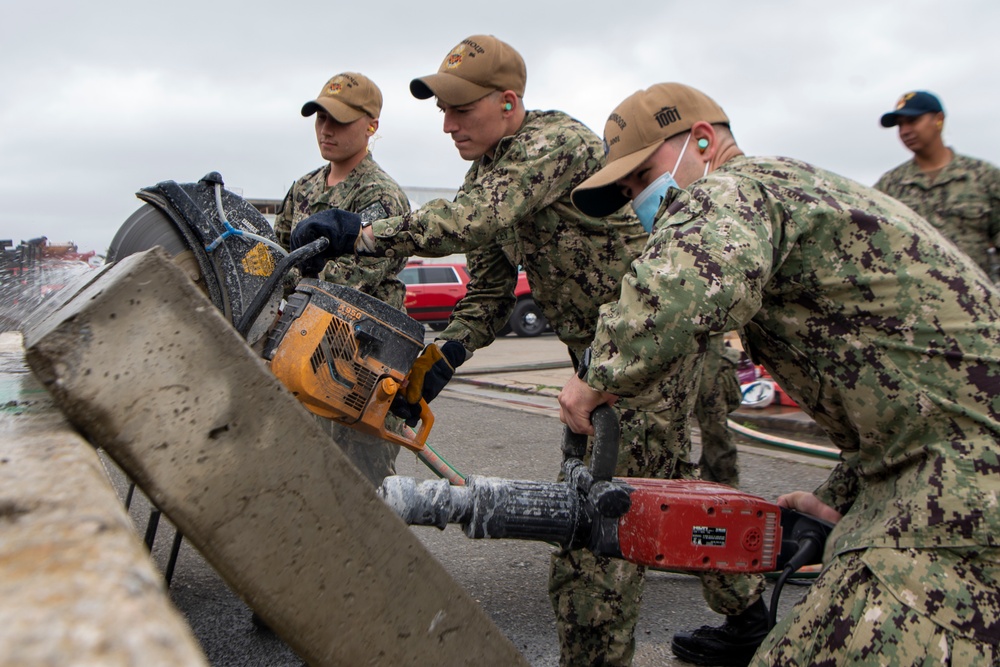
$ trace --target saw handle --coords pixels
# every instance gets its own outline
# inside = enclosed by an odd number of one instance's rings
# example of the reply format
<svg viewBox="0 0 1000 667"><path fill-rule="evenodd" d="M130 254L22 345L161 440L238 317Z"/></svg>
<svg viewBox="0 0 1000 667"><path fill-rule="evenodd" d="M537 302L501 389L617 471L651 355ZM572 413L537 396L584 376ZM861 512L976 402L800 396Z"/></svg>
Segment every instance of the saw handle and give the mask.
<svg viewBox="0 0 1000 667"><path fill-rule="evenodd" d="M420 409L419 424L419 429L413 431L412 437L404 436L391 431L385 427L385 421L394 397L400 388L400 384L392 378L386 377L380 381L373 396L364 412L363 421L376 429L378 437L404 447L418 454L425 449L426 441L434 422L434 417L426 401L421 398L419 402Z"/></svg>
<svg viewBox="0 0 1000 667"><path fill-rule="evenodd" d="M237 332L244 338L270 298L275 288L288 272L299 262L312 257L324 250L330 242L324 238L319 238L309 244L291 252L280 260L272 273L267 279L250 304L236 325Z"/></svg>
<svg viewBox="0 0 1000 667"><path fill-rule="evenodd" d="M305 245L298 248L290 252L288 258L294 257L292 265L299 264L303 277L310 278L319 278L319 272L322 268L315 271L307 270L305 263L310 259L319 255L325 251L329 245L330 241L325 237L319 237Z"/></svg>

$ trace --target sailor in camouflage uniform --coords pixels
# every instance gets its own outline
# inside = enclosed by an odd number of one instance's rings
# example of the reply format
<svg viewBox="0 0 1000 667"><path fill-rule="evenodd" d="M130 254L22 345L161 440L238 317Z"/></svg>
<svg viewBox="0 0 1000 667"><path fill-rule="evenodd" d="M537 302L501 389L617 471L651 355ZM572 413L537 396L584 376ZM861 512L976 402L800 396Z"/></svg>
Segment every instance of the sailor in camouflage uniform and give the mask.
<svg viewBox="0 0 1000 667"><path fill-rule="evenodd" d="M926 219L961 250L973 258L995 283L1000 283L1000 256L996 253L1000 247L1000 169L985 161L958 154L944 144L942 137L945 114L939 98L925 91L913 91L902 95L894 110L883 114L880 121L883 127L898 126L900 139L914 154L914 158L885 173L876 184L876 188L903 202Z"/></svg>
<svg viewBox="0 0 1000 667"><path fill-rule="evenodd" d="M744 157L712 99L681 84L659 84L625 99L607 122L608 165L573 192L575 205L595 216L614 210L650 186L658 190L657 222L646 249L624 280L620 301L603 307L592 347L593 363L584 381L572 378L561 393L562 417L576 431L587 432L590 411L605 400L641 393L710 335L739 329L746 349L827 432L842 454L840 463L819 489L780 496L779 503L838 523L827 541L823 571L801 602L769 635L752 660L754 665L881 664L1000 665L1000 292L969 257L944 241L933 225L885 194L794 159ZM675 644L680 654L712 637L704 633ZM673 165L678 188L659 179ZM687 127L681 135L669 130L674 122ZM704 150L684 152L688 141Z"/></svg>
<svg viewBox="0 0 1000 667"><path fill-rule="evenodd" d="M558 111L526 111L522 101L526 80L525 63L513 48L492 36L478 35L465 39L447 55L437 73L411 81L410 90L419 99L435 98L444 115L444 131L451 135L461 156L473 162L454 201L435 200L404 216L382 220L364 228L357 240L358 251L389 256L440 256L466 251L472 282L435 346L453 363L447 349L460 343L468 353L491 343L511 314L518 265L526 271L534 298L576 364L592 340L599 305L618 299L622 276L645 245L647 234L633 215L622 212L601 219L581 214L570 202L571 190L600 168L604 156L599 138L581 123ZM557 617L563 665L631 665L644 572L623 560L597 559L587 550L554 555L550 577L550 594ZM692 476L688 417L692 412L702 355L695 351L685 359L685 372L662 378L649 391L618 403L622 431L617 474L650 477ZM705 577L705 595L720 612L737 613L758 600L764 585L761 576ZM343 245L340 229L324 231L334 246ZM346 247L354 249L354 235ZM754 645L766 634L766 625Z"/></svg>
<svg viewBox="0 0 1000 667"><path fill-rule="evenodd" d="M332 77L323 87L316 99L305 104L300 112L306 117L316 114L316 134L321 154L329 162L297 180L289 190L277 214L274 226L280 244L288 249L292 230L304 219L318 212L333 208L349 210L369 221L408 213L411 207L403 190L373 159L368 149L368 140L377 130L382 103L381 92L371 80L359 73L345 72ZM405 258L383 258L346 256L328 262L318 276L323 280L347 286L373 296L400 310L404 308L405 286L396 276L405 264ZM358 468L377 486L385 476L395 474L395 462L399 446L359 432L326 419L317 418ZM397 418L390 417L396 431L403 426Z"/></svg>

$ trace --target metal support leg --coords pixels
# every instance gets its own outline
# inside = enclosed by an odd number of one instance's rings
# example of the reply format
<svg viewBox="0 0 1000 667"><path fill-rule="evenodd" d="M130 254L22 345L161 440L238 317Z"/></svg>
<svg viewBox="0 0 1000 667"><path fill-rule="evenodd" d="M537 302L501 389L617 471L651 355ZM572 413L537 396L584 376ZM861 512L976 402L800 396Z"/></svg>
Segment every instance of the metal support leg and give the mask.
<svg viewBox="0 0 1000 667"><path fill-rule="evenodd" d="M151 552L155 538L158 524L161 513L159 509L153 508L150 513L149 519L144 540L148 550Z"/></svg>
<svg viewBox="0 0 1000 667"><path fill-rule="evenodd" d="M170 586L174 569L181 545L183 537L179 530L175 532L175 533L165 573L165 578L168 589Z"/></svg>

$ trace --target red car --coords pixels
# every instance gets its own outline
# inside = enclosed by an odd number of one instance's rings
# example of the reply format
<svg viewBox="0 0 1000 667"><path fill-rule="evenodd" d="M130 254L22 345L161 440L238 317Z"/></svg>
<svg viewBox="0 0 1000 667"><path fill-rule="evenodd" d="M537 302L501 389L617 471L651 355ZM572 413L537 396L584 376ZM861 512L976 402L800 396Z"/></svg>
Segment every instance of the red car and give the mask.
<svg viewBox="0 0 1000 667"><path fill-rule="evenodd" d="M426 324L436 331L444 329L456 304L465 295L470 278L466 265L462 263L426 263L420 260L411 260L399 274L399 278L406 286L405 306L409 316ZM518 280L515 290L516 303L507 327L499 333L504 336L512 330L518 336L531 337L540 335L548 328L548 324L531 295L526 275L523 271L518 273Z"/></svg>

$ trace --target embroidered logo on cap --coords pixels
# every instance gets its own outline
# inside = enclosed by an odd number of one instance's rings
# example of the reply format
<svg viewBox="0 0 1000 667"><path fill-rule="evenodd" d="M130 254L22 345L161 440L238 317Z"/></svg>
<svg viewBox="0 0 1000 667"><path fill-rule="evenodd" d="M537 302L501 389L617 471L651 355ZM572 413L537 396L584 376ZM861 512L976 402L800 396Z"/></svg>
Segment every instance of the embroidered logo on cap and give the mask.
<svg viewBox="0 0 1000 667"><path fill-rule="evenodd" d="M676 106L672 106L668 107L664 107L654 114L654 117L660 127L665 127L674 122L681 120L681 115Z"/></svg>

